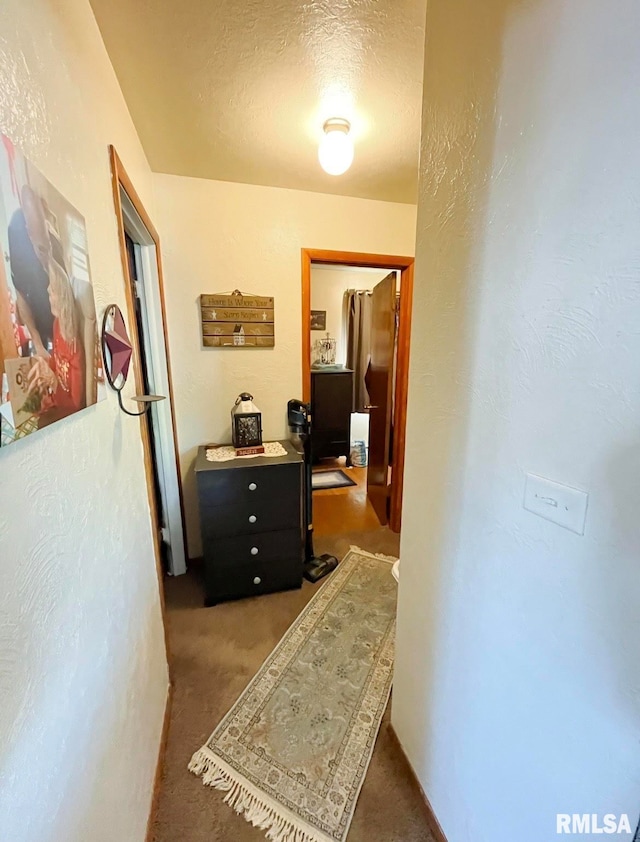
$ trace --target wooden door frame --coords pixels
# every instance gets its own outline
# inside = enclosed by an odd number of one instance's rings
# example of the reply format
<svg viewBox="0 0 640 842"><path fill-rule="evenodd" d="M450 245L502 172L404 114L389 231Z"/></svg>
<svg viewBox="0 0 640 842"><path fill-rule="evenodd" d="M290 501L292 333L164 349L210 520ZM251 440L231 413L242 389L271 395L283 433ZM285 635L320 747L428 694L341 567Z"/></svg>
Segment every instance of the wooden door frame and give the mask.
<svg viewBox="0 0 640 842"><path fill-rule="evenodd" d="M112 179L112 187L123 276L129 329L134 347L140 348L140 338L137 325L135 304L131 284L126 281L129 276L128 256L125 238L124 217L120 190L125 192L155 244L155 252L166 357L170 401L172 410L171 414L182 528L186 541L186 533L183 494L179 457L173 386L171 370L165 303L163 270L161 256L160 238L114 146L110 144L109 149ZM141 415L139 422L143 447L145 475L152 528L154 554L170 680L171 676L171 665L164 591L160 541L157 528L158 512L153 472L153 457L148 429L145 418ZM140 354L133 354L134 381L137 393L142 393L144 389Z"/></svg>
<svg viewBox="0 0 640 842"><path fill-rule="evenodd" d="M303 400L309 402L311 390L311 263L397 270L401 272L400 305L394 407L394 438L389 525L392 531L399 532L401 525L402 501L405 458L407 405L412 305L413 295L414 257L303 248L301 252L302 278L302 376Z"/></svg>

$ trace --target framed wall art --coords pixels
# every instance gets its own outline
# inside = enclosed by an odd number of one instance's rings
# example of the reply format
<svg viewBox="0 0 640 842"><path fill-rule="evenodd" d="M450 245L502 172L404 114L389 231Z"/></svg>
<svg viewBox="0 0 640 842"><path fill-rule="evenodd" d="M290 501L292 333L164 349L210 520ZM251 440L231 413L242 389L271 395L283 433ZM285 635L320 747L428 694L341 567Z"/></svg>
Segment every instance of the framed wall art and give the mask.
<svg viewBox="0 0 640 842"><path fill-rule="evenodd" d="M0 446L4 447L93 404L104 397L103 373L98 341L95 303L91 277L85 222L82 215L4 135L0 135L0 364L1 387L0 402Z"/></svg>
<svg viewBox="0 0 640 842"><path fill-rule="evenodd" d="M326 310L311 310L311 330L326 331Z"/></svg>

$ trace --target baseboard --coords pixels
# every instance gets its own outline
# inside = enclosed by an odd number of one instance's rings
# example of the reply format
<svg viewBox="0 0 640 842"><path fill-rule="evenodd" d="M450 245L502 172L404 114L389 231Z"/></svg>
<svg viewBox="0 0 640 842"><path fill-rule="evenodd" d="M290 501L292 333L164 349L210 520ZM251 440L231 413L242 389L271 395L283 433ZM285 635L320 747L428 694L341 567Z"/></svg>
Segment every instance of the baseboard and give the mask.
<svg viewBox="0 0 640 842"><path fill-rule="evenodd" d="M145 838L145 842L152 842L153 838L153 826L157 810L165 758L171 712L173 695L173 685L169 683L167 694L163 723L157 760L150 808Z"/></svg>
<svg viewBox="0 0 640 842"><path fill-rule="evenodd" d="M405 763L410 776L420 796L424 809L425 817L430 830L435 842L448 842L431 805L405 752L392 725L389 725L389 732L399 751Z"/></svg>

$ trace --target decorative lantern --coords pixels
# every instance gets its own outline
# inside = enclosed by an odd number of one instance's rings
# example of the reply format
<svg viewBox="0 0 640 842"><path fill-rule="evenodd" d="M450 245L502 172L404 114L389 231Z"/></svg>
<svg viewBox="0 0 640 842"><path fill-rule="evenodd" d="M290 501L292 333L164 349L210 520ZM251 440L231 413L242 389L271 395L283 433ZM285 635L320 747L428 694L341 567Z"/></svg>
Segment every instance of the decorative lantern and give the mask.
<svg viewBox="0 0 640 842"><path fill-rule="evenodd" d="M262 431L261 412L253 402L253 396L248 393L240 393L231 412L232 428L232 441L238 455L245 455L249 452L257 454L265 452L262 443Z"/></svg>

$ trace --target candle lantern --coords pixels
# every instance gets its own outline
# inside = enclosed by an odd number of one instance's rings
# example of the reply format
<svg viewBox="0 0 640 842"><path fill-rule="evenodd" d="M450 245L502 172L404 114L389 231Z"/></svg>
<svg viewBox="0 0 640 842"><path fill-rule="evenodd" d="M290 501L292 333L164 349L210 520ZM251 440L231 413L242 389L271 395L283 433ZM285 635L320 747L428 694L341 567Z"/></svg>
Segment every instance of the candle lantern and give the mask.
<svg viewBox="0 0 640 842"><path fill-rule="evenodd" d="M243 454L252 453L264 453L262 442L262 427L261 412L253 402L253 396L246 392L239 395L231 412L232 428L232 441L236 451Z"/></svg>

